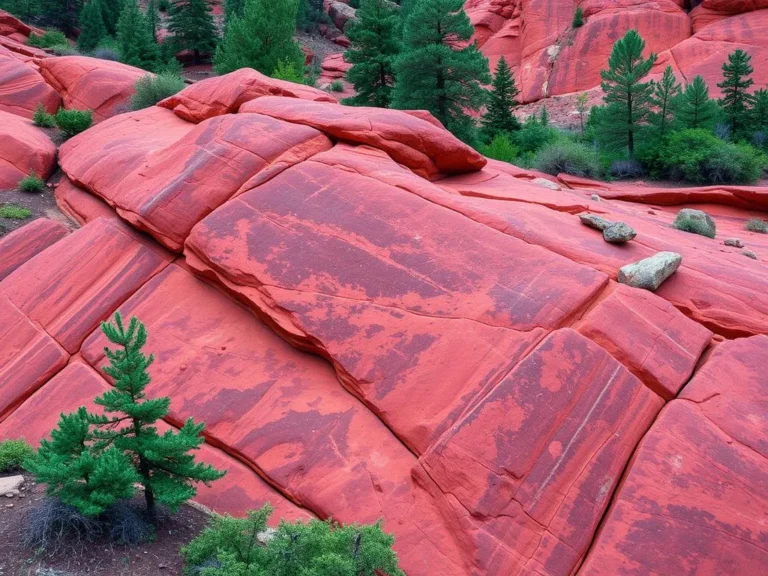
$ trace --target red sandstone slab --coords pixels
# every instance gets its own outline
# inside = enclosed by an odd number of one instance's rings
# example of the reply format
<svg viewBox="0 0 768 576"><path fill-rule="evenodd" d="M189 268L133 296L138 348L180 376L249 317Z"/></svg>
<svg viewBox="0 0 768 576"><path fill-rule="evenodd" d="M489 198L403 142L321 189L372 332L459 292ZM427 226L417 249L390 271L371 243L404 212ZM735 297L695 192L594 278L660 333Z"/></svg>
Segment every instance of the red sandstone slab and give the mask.
<svg viewBox="0 0 768 576"><path fill-rule="evenodd" d="M56 163L56 147L45 132L34 126L30 121L15 114L0 110L0 191L4 190L15 189L21 179L33 172L45 180L51 175Z"/></svg>
<svg viewBox="0 0 768 576"><path fill-rule="evenodd" d="M694 402L700 413L737 442L768 459L768 377L765 370L768 360L768 336L757 336L725 342L719 345L711 356L681 393L680 398Z"/></svg>
<svg viewBox="0 0 768 576"><path fill-rule="evenodd" d="M122 63L83 56L63 56L54 58L48 58L39 62L40 72L47 83L51 85L61 96L65 107L83 110L92 110L94 122L99 122L116 114L128 103L133 94L136 81L150 73Z"/></svg>
<svg viewBox="0 0 768 576"><path fill-rule="evenodd" d="M40 218L0 238L0 281L28 260L68 234L68 229L63 224L44 218Z"/></svg>
<svg viewBox="0 0 768 576"><path fill-rule="evenodd" d="M768 504L768 467L765 456L736 441L705 416L699 404L675 399L662 413L640 445L589 554L579 573L584 576L695 574L762 574L768 561L765 521ZM764 399L767 388L763 369L762 392Z"/></svg>
<svg viewBox="0 0 768 576"><path fill-rule="evenodd" d="M22 313L8 298L0 293L0 422L21 403L58 371L65 366L70 355L58 345L56 341Z"/></svg>
<svg viewBox="0 0 768 576"><path fill-rule="evenodd" d="M345 386L375 411L415 452L421 452L477 398L483 395L545 331L561 325L598 292L606 281L601 274L497 233L409 192L408 186L427 186L440 195L448 194L391 162L389 172L378 151L353 152L335 150L319 155L229 202L197 226L187 242L186 257L191 268L213 277L266 318L292 343L330 358Z"/></svg>
<svg viewBox="0 0 768 576"><path fill-rule="evenodd" d="M182 120L167 110L155 106L138 111L119 115L109 119L65 142L59 150L59 164L74 184L97 195L104 195L98 191L107 191L117 188L124 179L144 165L153 154L158 153L180 140L196 126Z"/></svg>
<svg viewBox="0 0 768 576"><path fill-rule="evenodd" d="M200 123L174 143L152 153L114 186L104 187L91 180L78 164L81 157L90 154L88 148L81 155L79 148L92 146L90 139L62 152L62 167L74 180L89 184L89 188L117 209L119 215L138 228L147 231L168 248L179 252L188 233L195 224L234 195L245 183L267 180L288 167L332 146L328 138L314 129L255 114L218 116Z"/></svg>
<svg viewBox="0 0 768 576"><path fill-rule="evenodd" d="M241 113L260 113L287 121L307 125L322 131L332 137L348 142L368 145L386 152L396 161L408 167L421 176L428 177L440 172L447 173L460 173L478 170L486 164L485 158L444 129L410 114L401 111L362 107L349 107L319 102L309 102L277 97L266 97L246 103L240 109Z"/></svg>
<svg viewBox="0 0 768 576"><path fill-rule="evenodd" d="M9 54L0 53L0 110L18 115L25 118L32 118L34 111L38 104L42 104L44 109L50 113L55 113L60 104L60 98L57 92L47 84L39 73L19 59Z"/></svg>
<svg viewBox="0 0 768 576"><path fill-rule="evenodd" d="M321 90L307 86L270 78L250 68L244 68L222 76L205 79L160 102L159 106L173 110L176 115L190 122L197 123L215 116L236 112L245 102L265 96L280 96L305 100L336 103L335 98Z"/></svg>
<svg viewBox="0 0 768 576"><path fill-rule="evenodd" d="M701 325L687 318L668 302L649 292L617 284L610 293L593 308L574 328L604 348L656 393L668 400L675 397L692 373L701 355L711 340L712 333Z"/></svg>
<svg viewBox="0 0 768 576"><path fill-rule="evenodd" d="M457 525L471 537L474 549L472 574L491 576L524 573L548 575L573 573L583 557L632 451L664 403L604 350L571 329L555 331L499 383L462 421L456 423L422 459L422 482L426 474L444 494L450 494Z"/></svg>
<svg viewBox="0 0 768 576"><path fill-rule="evenodd" d="M28 261L0 282L0 295L7 297L10 302L51 335L70 353L76 352L87 335L103 320L111 315L117 307L154 275L168 265L171 257L157 245L133 232L116 220L98 219L69 235Z"/></svg>
<svg viewBox="0 0 768 576"><path fill-rule="evenodd" d="M66 175L63 175L55 187L54 193L57 205L61 211L78 224L83 225L98 218L118 218L117 213L102 200L72 183Z"/></svg>
<svg viewBox="0 0 768 576"><path fill-rule="evenodd" d="M256 320L251 314L181 268L171 265L120 307L125 316L136 314L147 324L149 336L147 348L155 353L156 361L150 369L153 394L172 396L170 422L178 423L191 416L206 423L206 435L217 445L247 461L285 495L322 518L332 517L343 522L371 522L384 517L386 529L395 533L403 568L414 575L423 574L425 565L442 574L464 575L459 549L438 515L434 503L419 494L409 475L417 460L381 422L339 384L328 364L319 358L297 351ZM85 343L82 354L93 365L102 365L104 339L98 330Z"/></svg>

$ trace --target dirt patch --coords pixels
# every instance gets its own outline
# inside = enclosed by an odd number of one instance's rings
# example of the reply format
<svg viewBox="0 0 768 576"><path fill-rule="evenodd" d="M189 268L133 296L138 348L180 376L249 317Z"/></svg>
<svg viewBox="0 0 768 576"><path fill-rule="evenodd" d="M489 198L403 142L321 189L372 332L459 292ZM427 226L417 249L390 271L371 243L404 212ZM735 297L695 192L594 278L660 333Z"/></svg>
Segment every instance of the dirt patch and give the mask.
<svg viewBox="0 0 768 576"><path fill-rule="evenodd" d="M41 193L26 193L18 190L0 191L0 209L4 206L19 207L27 210L32 214L23 218L8 218L0 217L0 237L37 219L43 217L59 221L72 228L74 224L59 209L56 203L52 186L47 186Z"/></svg>
<svg viewBox="0 0 768 576"><path fill-rule="evenodd" d="M26 517L44 498L44 486L34 484L32 478L25 475L26 483L21 497L0 499L0 576L133 576L182 575L182 561L179 554L180 548L194 538L208 523L208 514L190 506L182 506L177 514L163 519L158 527L156 541L129 547L115 545L108 542L94 542L87 545L77 545L55 553L26 549L21 544L21 533Z"/></svg>

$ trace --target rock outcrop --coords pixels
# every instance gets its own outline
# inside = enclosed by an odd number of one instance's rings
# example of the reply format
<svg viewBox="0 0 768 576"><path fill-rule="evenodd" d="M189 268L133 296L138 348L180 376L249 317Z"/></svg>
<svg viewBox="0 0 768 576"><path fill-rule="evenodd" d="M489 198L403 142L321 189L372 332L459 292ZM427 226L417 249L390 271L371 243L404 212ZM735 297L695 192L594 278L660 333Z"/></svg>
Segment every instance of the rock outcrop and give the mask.
<svg viewBox="0 0 768 576"><path fill-rule="evenodd" d="M765 566L768 388L768 237L744 229L745 223L768 212L768 190L763 187L666 188L594 182L562 175L554 177L486 159L453 137L427 112L341 107L326 92L272 80L250 69L196 83L154 107L115 115L132 90L131 69L78 57L17 59L32 73L36 65L67 107L94 104L101 122L60 146L56 202L80 229L39 219L0 241L0 438L24 436L34 444L46 435L62 411L74 410L109 388L100 323L118 310L147 324L153 363L150 393L172 398L165 427L180 426L189 416L206 423L200 458L228 471L227 477L199 491L196 500L217 511L240 514L269 502L278 510L272 521L313 517L367 523L382 519L408 576L500 576L693 572L756 574ZM518 49L530 81L573 83L584 77L549 61L577 2L471 0L472 17L486 45ZM55 167L56 147L22 110L0 111L0 175L10 187L32 169L46 175ZM583 31L571 32L573 52L620 31L621 17L659 27L688 20L680 2L579 2L588 18ZM622 285L627 266L661 253L675 253L661 271L677 270L652 292ZM716 238L687 234L671 226L679 210L704 210L716 224ZM745 257L722 240L740 237L758 260Z"/></svg>

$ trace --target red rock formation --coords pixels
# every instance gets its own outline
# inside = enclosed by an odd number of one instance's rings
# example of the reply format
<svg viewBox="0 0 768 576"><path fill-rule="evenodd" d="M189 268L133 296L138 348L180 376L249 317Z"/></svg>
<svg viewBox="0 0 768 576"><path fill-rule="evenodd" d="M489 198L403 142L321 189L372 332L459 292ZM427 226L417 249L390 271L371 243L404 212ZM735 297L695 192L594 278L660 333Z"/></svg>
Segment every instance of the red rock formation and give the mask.
<svg viewBox="0 0 768 576"><path fill-rule="evenodd" d="M137 80L149 74L143 70L116 62L81 56L65 56L41 60L40 65L40 72L45 80L49 84L61 95L64 107L93 111L94 122L99 122L120 112L127 106L134 91L134 85Z"/></svg>
<svg viewBox="0 0 768 576"><path fill-rule="evenodd" d="M43 218L30 223L21 230L17 230L5 236L0 239L0 253L4 257L0 263L0 281L24 263L62 238L67 234L68 230L63 224Z"/></svg>
<svg viewBox="0 0 768 576"><path fill-rule="evenodd" d="M33 173L46 180L54 170L56 155L56 147L44 131L36 127L28 120L17 115L0 110L0 191L15 188L21 179Z"/></svg>
<svg viewBox="0 0 768 576"><path fill-rule="evenodd" d="M13 55L0 52L0 110L18 115L27 118L32 118L33 113L38 104L42 104L43 108L50 113L54 113L58 110L61 100L57 92L43 80L42 76L35 70Z"/></svg>

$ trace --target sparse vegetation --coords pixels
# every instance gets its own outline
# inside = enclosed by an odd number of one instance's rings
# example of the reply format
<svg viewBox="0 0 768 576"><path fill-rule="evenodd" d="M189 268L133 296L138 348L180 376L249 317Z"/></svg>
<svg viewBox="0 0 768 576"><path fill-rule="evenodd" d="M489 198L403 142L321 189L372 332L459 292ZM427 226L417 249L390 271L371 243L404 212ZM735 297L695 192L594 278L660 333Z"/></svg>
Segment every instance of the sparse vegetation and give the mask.
<svg viewBox="0 0 768 576"><path fill-rule="evenodd" d="M499 134L493 138L489 144L484 144L479 146L479 151L484 155L490 158L497 160L511 163L515 161L520 153L520 149L511 142L509 136L505 134Z"/></svg>
<svg viewBox="0 0 768 576"><path fill-rule="evenodd" d="M246 518L235 518L228 516L214 516L209 526L195 539L181 550L186 566L186 574L212 576L277 576L341 574L359 576L404 576L392 547L394 538L382 530L381 523L370 525L344 525L316 520L292 522L282 521L274 533L266 539L267 521L273 509L267 504L263 509L249 512Z"/></svg>
<svg viewBox="0 0 768 576"><path fill-rule="evenodd" d="M553 175L564 173L582 177L596 178L600 177L602 171L599 156L593 148L583 144L566 140L562 140L548 145L539 150L535 156L534 167L541 172Z"/></svg>
<svg viewBox="0 0 768 576"><path fill-rule="evenodd" d="M134 88L135 92L131 100L131 109L136 110L150 107L182 90L185 86L184 80L176 74L164 72L154 76L148 75L140 79L135 83Z"/></svg>
<svg viewBox="0 0 768 576"><path fill-rule="evenodd" d="M34 449L22 439L8 439L0 442L0 473L7 473L16 472L22 470L25 461L34 454Z"/></svg>
<svg viewBox="0 0 768 576"><path fill-rule="evenodd" d="M33 114L32 120L34 125L44 128L53 128L56 126L55 117L47 112L42 104L43 103L38 103Z"/></svg>
<svg viewBox="0 0 768 576"><path fill-rule="evenodd" d="M698 211L684 209L679 212L674 221L672 226L677 229L683 231L711 238L715 238L716 232L716 227L714 221L708 216Z"/></svg>
<svg viewBox="0 0 768 576"><path fill-rule="evenodd" d="M93 121L92 116L92 112L89 110L65 109L61 108L55 116L55 121L56 125L61 131L65 138L70 138L86 130L91 126Z"/></svg>
<svg viewBox="0 0 768 576"><path fill-rule="evenodd" d="M63 32L55 30L53 31L46 31L43 35L31 34L27 42L28 45L39 48L52 48L56 46L68 45L68 41Z"/></svg>
<svg viewBox="0 0 768 576"><path fill-rule="evenodd" d="M33 172L19 181L18 187L22 192L33 193L37 193L42 192L45 188L45 181Z"/></svg>
<svg viewBox="0 0 768 576"><path fill-rule="evenodd" d="M29 218L33 213L28 209L18 205L10 204L5 204L0 206L0 218L15 219L19 220Z"/></svg>
<svg viewBox="0 0 768 576"><path fill-rule="evenodd" d="M575 29L582 27L584 23L584 15L583 8L579 6L575 10L573 19L572 23L572 27Z"/></svg>
<svg viewBox="0 0 768 576"><path fill-rule="evenodd" d="M331 83L329 87L330 91L335 92L343 92L344 88L343 84L340 80L336 80Z"/></svg>

